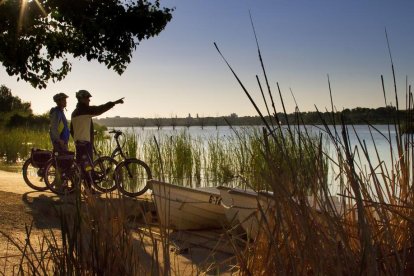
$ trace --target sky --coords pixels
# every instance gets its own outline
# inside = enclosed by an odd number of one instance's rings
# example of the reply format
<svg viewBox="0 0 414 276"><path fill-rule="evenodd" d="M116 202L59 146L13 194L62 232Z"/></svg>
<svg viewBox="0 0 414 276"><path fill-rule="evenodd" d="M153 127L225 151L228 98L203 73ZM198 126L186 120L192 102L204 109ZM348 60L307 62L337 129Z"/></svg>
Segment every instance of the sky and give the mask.
<svg viewBox="0 0 414 276"><path fill-rule="evenodd" d="M385 34L387 29L396 75L400 104L403 108L407 83L411 85L414 75L414 1L402 0L311 0L160 0L162 6L175 8L172 19L158 36L140 43L133 55L132 61L121 76L101 64L84 60L73 60L71 73L62 81L57 83L50 82L46 89L39 90L22 81L17 81L17 76L9 76L0 64L0 83L10 88L13 95L31 103L34 114L46 113L54 104L52 98L55 93L63 92L69 95L67 113L71 113L76 105L75 91L86 88L92 95L91 104L97 105L125 97L125 103L115 107L99 117L186 117L189 113L193 116L223 116L235 113L240 116L253 116L257 113L214 46L214 41L263 112L265 108L256 79L257 74L264 86L264 79L249 15L249 10L252 15L263 59L277 111L283 111L276 84L279 84L287 112L295 111L294 95L300 111L310 111L330 109L328 74L330 81L335 109L362 107L377 108L385 105L380 76L384 76L388 104L395 104L391 66Z"/></svg>

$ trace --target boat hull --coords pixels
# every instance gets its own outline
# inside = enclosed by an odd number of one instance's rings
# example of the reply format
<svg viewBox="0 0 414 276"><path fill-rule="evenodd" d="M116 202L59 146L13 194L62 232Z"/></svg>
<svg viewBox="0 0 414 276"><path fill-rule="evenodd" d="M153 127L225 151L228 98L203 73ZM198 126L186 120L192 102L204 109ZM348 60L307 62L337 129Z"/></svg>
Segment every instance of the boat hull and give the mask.
<svg viewBox="0 0 414 276"><path fill-rule="evenodd" d="M226 216L229 222L233 227L237 226L241 226L249 238L254 239L259 235L259 232L263 232L267 233L270 225L274 223L275 217L276 203L272 192L261 191L257 193L257 192L250 190L244 190L235 188L221 187L217 187L220 191L222 200L222 204L226 211ZM313 196L307 196L305 204L310 208L309 211L314 212L316 215L320 213L327 213L331 215L341 215L344 213L343 204L337 196L331 196L323 201ZM297 199L293 201L298 204L300 203Z"/></svg>
<svg viewBox="0 0 414 276"><path fill-rule="evenodd" d="M221 204L220 192L215 188L204 188L194 189L175 185L155 180L151 180L149 183L152 190L159 220L161 225L167 228L178 230L189 230L212 229L222 228L227 222L225 215L225 210Z"/></svg>
<svg viewBox="0 0 414 276"><path fill-rule="evenodd" d="M263 221L263 214L267 214L270 206L274 205L270 196L264 196L265 192L258 193L251 190L243 190L234 188L218 187L219 188L222 200L222 204L226 210L226 217L232 226L241 226L249 238L255 238L258 234Z"/></svg>

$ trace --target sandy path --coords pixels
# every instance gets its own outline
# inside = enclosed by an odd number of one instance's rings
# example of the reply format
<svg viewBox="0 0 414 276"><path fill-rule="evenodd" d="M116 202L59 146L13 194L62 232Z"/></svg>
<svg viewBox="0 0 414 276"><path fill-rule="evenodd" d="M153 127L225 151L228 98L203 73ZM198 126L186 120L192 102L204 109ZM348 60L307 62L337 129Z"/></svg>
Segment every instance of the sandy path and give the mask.
<svg viewBox="0 0 414 276"><path fill-rule="evenodd" d="M10 236L14 239L24 241L25 237L26 226L30 225L33 221L33 228L31 236L31 240L40 238L50 229L58 229L60 224L59 220L53 210L60 198L48 191L42 192L35 191L26 185L21 173L8 172L0 170L0 231ZM170 257L175 268L175 275L194 275L199 273L199 269L206 266L204 262L209 259L212 252L208 249L193 245L190 246L187 241L183 246L188 247L187 253L182 255L171 252ZM0 275L5 275L14 274L17 268L15 265L19 263L19 251L11 246L10 242L4 235L0 235ZM117 202L121 199L122 204L127 204L129 212L136 213L138 206L142 206L143 203L136 200L124 198L117 198ZM219 257L219 253L211 255L215 258L223 260L229 258L228 254ZM220 275L232 275L232 273L225 273L222 266ZM13 255L17 257L5 258L6 255ZM4 270L5 261L8 265L8 269ZM186 238L180 240L190 240ZM228 269L227 265L223 266Z"/></svg>
<svg viewBox="0 0 414 276"><path fill-rule="evenodd" d="M33 192L33 189L32 189L25 184L23 177L21 173L16 173L8 172L0 170L0 191L10 192L18 194L21 194Z"/></svg>
<svg viewBox="0 0 414 276"><path fill-rule="evenodd" d="M31 239L36 239L43 236L44 230L54 229L58 226L58 222L52 210L53 200L54 195L49 192L38 192L33 190L25 184L21 173L13 173L0 170L0 230L2 233L0 236L0 274L11 275L17 273L17 265L20 261L21 254L17 248L11 245L10 238L22 244L26 237L26 228L33 224ZM35 248L38 243L33 243ZM10 236L7 239L6 235Z"/></svg>

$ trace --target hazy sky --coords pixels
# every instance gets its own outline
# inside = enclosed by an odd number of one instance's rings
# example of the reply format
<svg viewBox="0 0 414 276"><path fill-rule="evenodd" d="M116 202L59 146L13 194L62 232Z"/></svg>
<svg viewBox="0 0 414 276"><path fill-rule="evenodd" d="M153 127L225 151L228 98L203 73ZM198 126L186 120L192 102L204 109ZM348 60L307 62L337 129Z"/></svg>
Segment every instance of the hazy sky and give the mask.
<svg viewBox="0 0 414 276"><path fill-rule="evenodd" d="M45 113L53 104L52 97L55 93L64 92L70 96L67 107L69 115L76 106L75 91L86 88L93 96L90 103L99 104L125 96L125 104L117 106L102 116L147 117L163 117L195 115L206 116L219 116L234 113L240 115L256 115L252 106L214 47L212 42L216 42L225 56L248 89L263 108L262 102L255 75L263 78L249 17L249 9L252 14L269 80L280 112L280 101L277 94L276 81L280 85L288 112L292 112L295 106L291 94L291 89L302 111L314 111L316 106L320 109L329 108L330 104L327 73L330 77L334 103L337 108L372 107L384 106L380 76L384 74L388 100L394 102L391 68L385 36L385 28L387 28L402 102L406 88L406 76L410 85L414 76L414 1L352 0L265 0L166 0L160 2L163 6L176 8L172 20L159 36L143 42L139 45L127 70L121 77L98 62L74 61L72 71L62 82L49 84L47 89L37 90L25 83L7 75L4 68L0 65L0 83L12 89L12 93L31 103L35 113Z"/></svg>

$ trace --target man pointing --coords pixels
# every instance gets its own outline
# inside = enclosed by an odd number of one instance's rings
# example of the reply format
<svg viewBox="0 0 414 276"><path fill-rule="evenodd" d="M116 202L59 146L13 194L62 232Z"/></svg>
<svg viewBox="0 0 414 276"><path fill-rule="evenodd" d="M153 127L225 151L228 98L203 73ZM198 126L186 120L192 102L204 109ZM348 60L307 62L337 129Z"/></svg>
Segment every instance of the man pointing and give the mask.
<svg viewBox="0 0 414 276"><path fill-rule="evenodd" d="M121 104L124 103L123 98L120 99L114 102L108 102L102 105L96 106L90 105L90 97L93 97L88 91L84 90L80 90L76 93L76 97L78 101L76 108L73 112L71 116L71 120L70 131L74 140L76 149L76 158L78 162L88 162L92 167L93 161L93 148L94 130L93 126L92 117L100 115L109 110L117 104Z"/></svg>

